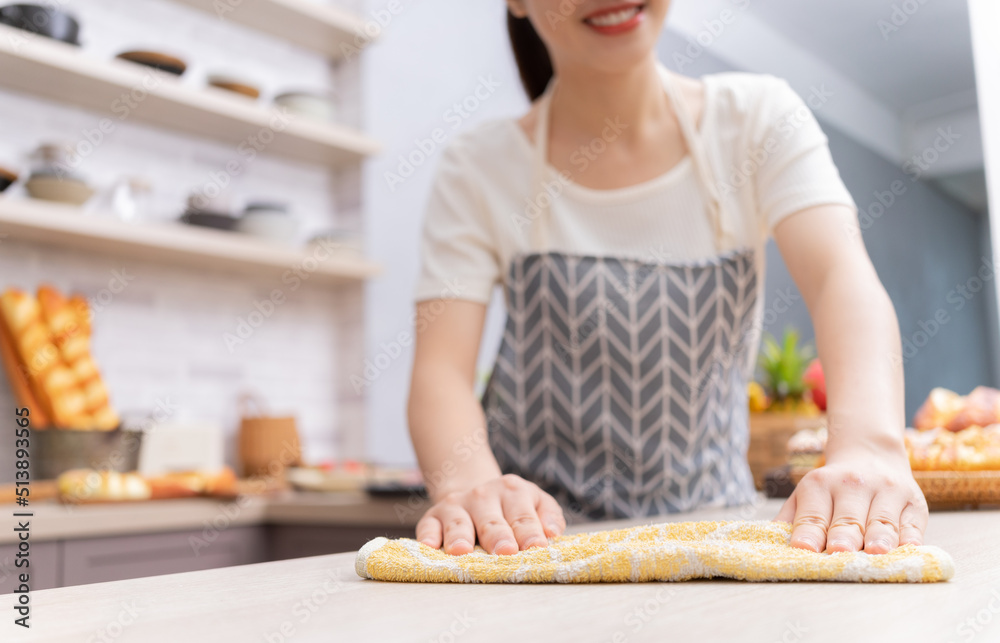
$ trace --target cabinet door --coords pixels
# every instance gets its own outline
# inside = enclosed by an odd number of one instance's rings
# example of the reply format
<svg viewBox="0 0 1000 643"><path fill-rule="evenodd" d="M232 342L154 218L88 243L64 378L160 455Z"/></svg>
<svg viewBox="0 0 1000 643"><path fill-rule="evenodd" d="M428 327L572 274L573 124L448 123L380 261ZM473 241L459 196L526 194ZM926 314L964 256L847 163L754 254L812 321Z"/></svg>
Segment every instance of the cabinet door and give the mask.
<svg viewBox="0 0 1000 643"><path fill-rule="evenodd" d="M217 532L210 543L202 531L190 531L68 541L63 543L63 584L67 586L184 572L254 563L263 561L263 532L261 527L238 527Z"/></svg>
<svg viewBox="0 0 1000 643"><path fill-rule="evenodd" d="M391 538L413 537L414 533L413 528L395 528L356 526L298 525L270 525L268 529L268 560L272 561L356 551L368 541L380 536Z"/></svg>
<svg viewBox="0 0 1000 643"><path fill-rule="evenodd" d="M61 543L57 542L30 543L28 569L15 567L18 545L0 545L0 594L12 593L19 584L18 576L26 571L29 575L29 586L32 591L37 590L54 588L60 586Z"/></svg>

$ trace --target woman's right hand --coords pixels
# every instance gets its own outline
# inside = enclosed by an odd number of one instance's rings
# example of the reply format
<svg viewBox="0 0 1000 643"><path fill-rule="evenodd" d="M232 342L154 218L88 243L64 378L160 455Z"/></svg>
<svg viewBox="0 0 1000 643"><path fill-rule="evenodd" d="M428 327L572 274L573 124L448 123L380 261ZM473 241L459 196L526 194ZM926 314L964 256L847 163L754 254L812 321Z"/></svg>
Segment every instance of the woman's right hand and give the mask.
<svg viewBox="0 0 1000 643"><path fill-rule="evenodd" d="M562 509L553 497L532 483L510 473L461 492L450 492L439 499L421 518L416 527L416 539L432 548L442 548L447 554L460 555L472 552L478 535L480 544L488 553L510 555L533 547L548 546L547 538L561 535L566 527Z"/></svg>

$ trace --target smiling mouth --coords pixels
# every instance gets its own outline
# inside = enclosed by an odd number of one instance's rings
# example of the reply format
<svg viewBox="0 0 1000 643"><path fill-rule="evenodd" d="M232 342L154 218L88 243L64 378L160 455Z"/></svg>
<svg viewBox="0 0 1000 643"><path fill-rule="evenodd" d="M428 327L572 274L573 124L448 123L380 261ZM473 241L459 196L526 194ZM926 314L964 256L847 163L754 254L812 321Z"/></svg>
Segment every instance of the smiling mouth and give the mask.
<svg viewBox="0 0 1000 643"><path fill-rule="evenodd" d="M608 34L616 34L631 30L640 24L644 18L645 4L623 4L595 12L584 18L583 22L599 33Z"/></svg>

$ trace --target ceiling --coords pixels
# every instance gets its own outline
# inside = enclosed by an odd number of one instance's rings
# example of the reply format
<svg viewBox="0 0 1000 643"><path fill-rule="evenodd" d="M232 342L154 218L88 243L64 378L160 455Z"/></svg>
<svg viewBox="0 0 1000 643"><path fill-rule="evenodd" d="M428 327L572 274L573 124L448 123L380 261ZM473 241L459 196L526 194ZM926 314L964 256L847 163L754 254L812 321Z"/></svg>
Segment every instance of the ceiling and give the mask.
<svg viewBox="0 0 1000 643"><path fill-rule="evenodd" d="M976 86L967 0L910 0L906 1L838 0L834 2L791 0L759 0L749 4L747 10L796 45L817 55L905 121L907 114L913 115L951 103L953 108L974 107ZM980 167L973 170L933 177L930 181L974 211L983 212L986 207L985 171ZM912 13L907 15L901 9L905 3Z"/></svg>
<svg viewBox="0 0 1000 643"><path fill-rule="evenodd" d="M886 106L901 112L914 105L946 95L976 90L967 0L900 0L896 2L864 0L809 1L795 0L759 0L750 4L747 10L798 45L816 54L854 81ZM919 7L897 30L883 35L878 21L890 24L894 7L904 5Z"/></svg>

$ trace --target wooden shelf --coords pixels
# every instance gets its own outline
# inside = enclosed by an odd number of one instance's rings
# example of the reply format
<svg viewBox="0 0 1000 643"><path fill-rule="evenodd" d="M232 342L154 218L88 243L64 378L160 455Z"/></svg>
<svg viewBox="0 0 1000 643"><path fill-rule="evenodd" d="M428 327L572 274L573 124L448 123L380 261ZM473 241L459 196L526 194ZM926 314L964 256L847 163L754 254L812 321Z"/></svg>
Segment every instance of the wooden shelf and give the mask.
<svg viewBox="0 0 1000 643"><path fill-rule="evenodd" d="M324 54L336 60L344 57L343 44L358 48L370 42L372 38L365 34L365 22L353 13L336 7L309 0L243 0L229 3L218 0L174 0L183 4L205 11L224 20L231 20Z"/></svg>
<svg viewBox="0 0 1000 643"><path fill-rule="evenodd" d="M103 60L88 57L76 47L0 25L0 85L92 110L116 123L127 120L152 124L234 145L234 160L240 158L235 149L244 144L260 147L259 153L280 155L295 160L338 167L357 163L378 151L378 144L361 133L342 126L314 121L299 117L280 124L278 112L241 96L212 87L195 88L182 84L176 77L121 60ZM134 109L128 106L135 96Z"/></svg>
<svg viewBox="0 0 1000 643"><path fill-rule="evenodd" d="M246 273L280 276L284 271L300 267L310 254L307 250L286 248L234 232L227 232L176 224L129 224L114 219L89 215L74 207L33 199L15 200L0 198L0 232L12 239L30 240L103 253ZM339 282L369 278L382 271L378 265L346 253L341 257L335 256L319 262L315 271L308 271L309 265L301 269L309 276L309 282Z"/></svg>

